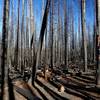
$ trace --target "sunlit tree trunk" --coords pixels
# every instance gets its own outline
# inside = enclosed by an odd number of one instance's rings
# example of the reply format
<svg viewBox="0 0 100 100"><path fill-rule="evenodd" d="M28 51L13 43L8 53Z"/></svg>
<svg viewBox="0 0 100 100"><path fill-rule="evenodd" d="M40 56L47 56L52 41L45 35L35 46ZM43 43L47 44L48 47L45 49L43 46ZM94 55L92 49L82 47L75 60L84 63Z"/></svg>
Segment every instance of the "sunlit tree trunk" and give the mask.
<svg viewBox="0 0 100 100"><path fill-rule="evenodd" d="M60 39L61 35L61 31L60 18L60 1L58 0L58 22L57 29L58 27L57 32L57 57L58 67L60 64L60 41L61 43Z"/></svg>
<svg viewBox="0 0 100 100"><path fill-rule="evenodd" d="M56 52L57 54L57 40L55 38L54 47L55 53L54 54L55 58L54 56L54 63L56 67L57 56Z"/></svg>
<svg viewBox="0 0 100 100"><path fill-rule="evenodd" d="M22 0L22 16L21 29L21 51L20 52L21 58L20 71L23 75L24 72L24 32L25 34L24 27L24 12L25 6L24 8L25 3L24 0Z"/></svg>
<svg viewBox="0 0 100 100"><path fill-rule="evenodd" d="M86 73L87 69L87 44L86 31L86 21L85 14L86 13L85 10L86 5L85 7L86 0L81 0L81 18L82 22L81 20L82 26L82 35L83 41L82 39L83 45L84 53L83 51L84 55L84 59L83 57L84 63L84 70Z"/></svg>
<svg viewBox="0 0 100 100"><path fill-rule="evenodd" d="M10 70L13 65L12 61L14 56L14 48L13 50L14 46L14 0L12 0L11 6L10 11L11 9L11 18L9 18L9 30L8 43L8 48L7 52L8 62L10 68Z"/></svg>
<svg viewBox="0 0 100 100"><path fill-rule="evenodd" d="M18 54L19 50L19 13L20 7L19 9L20 1L21 0L18 0L18 16L17 29L17 35L16 40L15 51L14 60L15 68L17 71L18 63L18 58L19 52Z"/></svg>
<svg viewBox="0 0 100 100"><path fill-rule="evenodd" d="M81 20L80 15L79 13L78 22L78 31L79 35L78 33L79 37L78 36L79 40L79 60L80 62L82 57L81 56L81 48L82 44L81 39L82 35L81 37Z"/></svg>
<svg viewBox="0 0 100 100"><path fill-rule="evenodd" d="M27 26L29 26L28 13L28 1L26 1L26 7L27 5L26 10L26 19L25 17L26 21L26 57L27 57L26 61L27 61L26 65L29 67L30 66L29 63L30 63L29 60L30 62L29 55L30 53L29 48L30 50L29 45L29 27Z"/></svg>
<svg viewBox="0 0 100 100"><path fill-rule="evenodd" d="M34 36L34 21L33 8L33 0L29 0L30 8L30 38L34 37L33 38L33 42L32 49L30 57L31 57L31 61L32 63L31 64L33 65L33 59L35 50L35 46L33 45L35 45L34 41L35 43Z"/></svg>

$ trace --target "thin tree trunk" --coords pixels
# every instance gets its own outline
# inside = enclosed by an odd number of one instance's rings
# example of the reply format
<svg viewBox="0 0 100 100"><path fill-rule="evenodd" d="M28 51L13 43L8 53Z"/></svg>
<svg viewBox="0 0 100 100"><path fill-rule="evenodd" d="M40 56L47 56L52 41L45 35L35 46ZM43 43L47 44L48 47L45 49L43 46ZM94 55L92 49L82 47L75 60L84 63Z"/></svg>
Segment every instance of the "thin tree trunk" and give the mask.
<svg viewBox="0 0 100 100"><path fill-rule="evenodd" d="M87 41L86 34L86 24L85 11L85 4L86 0L81 0L81 8L82 6L81 11L81 15L82 13L81 18L82 22L81 20L82 24L82 32L83 44L84 48L83 46L84 50L84 59L83 57L84 61L84 70L86 73L87 69L87 43L86 39Z"/></svg>
<svg viewBox="0 0 100 100"><path fill-rule="evenodd" d="M66 40L68 40L67 27L67 16L66 5L66 1L64 1L64 34L65 44L64 57L64 63L66 67L67 70L68 64L68 53L67 55L68 51L67 53L68 47L68 41Z"/></svg>
<svg viewBox="0 0 100 100"><path fill-rule="evenodd" d="M21 62L20 66L21 64L20 69L21 72L24 76L24 54L23 56L24 52L24 47L23 49L24 45L24 12L25 6L24 8L25 2L26 1L22 0L22 18L21 31L21 53L20 51L21 55Z"/></svg>
<svg viewBox="0 0 100 100"><path fill-rule="evenodd" d="M51 37L51 54L50 57L51 55L50 60L51 68L53 71L53 19L54 7L54 1L52 0L52 6L50 19L51 19L50 31Z"/></svg>
<svg viewBox="0 0 100 100"><path fill-rule="evenodd" d="M18 49L19 45L19 10L20 0L18 0L18 17L17 30L17 36L15 48L15 54L14 58L15 70L17 70L18 64L18 56L19 52L18 54L19 50L19 47Z"/></svg>

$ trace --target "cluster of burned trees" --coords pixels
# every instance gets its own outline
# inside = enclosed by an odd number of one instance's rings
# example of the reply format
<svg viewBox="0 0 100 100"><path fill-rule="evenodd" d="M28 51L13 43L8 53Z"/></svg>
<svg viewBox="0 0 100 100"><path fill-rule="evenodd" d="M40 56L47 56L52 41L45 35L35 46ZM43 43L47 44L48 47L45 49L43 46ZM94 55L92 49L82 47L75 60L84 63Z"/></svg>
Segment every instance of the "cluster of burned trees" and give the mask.
<svg viewBox="0 0 100 100"><path fill-rule="evenodd" d="M78 1L79 6L78 23L78 32L75 31L75 24L74 20L75 20L73 5L74 7L74 1L72 0L70 2L66 0L57 0L59 1L53 0L46 0L48 1L43 0L42 15L42 23L41 25L39 39L36 39L38 34L36 32L35 21L33 10L33 0L18 0L17 5L17 12L16 16L14 11L15 9L14 5L15 0L4 0L3 18L2 29L2 54L1 58L2 88L4 84L8 79L8 73L13 70L20 72L24 77L24 74L25 70L31 70L32 74L32 78L33 80L34 81L38 67L44 65L49 65L52 71L54 67L57 67L63 65L65 69L69 69L71 64L77 64L74 66L78 65L81 68L86 72L88 71L88 64L91 63L95 63L97 62L96 66L97 72L96 77L97 75L97 84L100 85L100 78L99 49L100 35L99 37L100 31L100 0L96 0L95 2L96 6L94 4L96 14L95 15L94 36L92 41L91 43L90 39L89 26L87 29L86 24L86 0L84 0ZM89 57L91 57L89 61L88 62L88 55L90 55ZM89 51L92 49L91 53ZM78 64L81 62L81 65ZM94 45L91 44L94 43Z"/></svg>

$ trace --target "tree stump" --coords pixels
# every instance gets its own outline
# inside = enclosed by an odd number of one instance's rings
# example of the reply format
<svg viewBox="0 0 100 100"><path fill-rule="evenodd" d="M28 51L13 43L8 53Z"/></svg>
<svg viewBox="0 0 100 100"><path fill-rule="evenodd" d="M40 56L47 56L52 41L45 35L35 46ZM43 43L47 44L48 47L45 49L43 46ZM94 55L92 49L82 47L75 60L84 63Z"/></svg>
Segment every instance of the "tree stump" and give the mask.
<svg viewBox="0 0 100 100"><path fill-rule="evenodd" d="M64 92L65 90L64 86L60 84L58 87L58 91L60 92Z"/></svg>

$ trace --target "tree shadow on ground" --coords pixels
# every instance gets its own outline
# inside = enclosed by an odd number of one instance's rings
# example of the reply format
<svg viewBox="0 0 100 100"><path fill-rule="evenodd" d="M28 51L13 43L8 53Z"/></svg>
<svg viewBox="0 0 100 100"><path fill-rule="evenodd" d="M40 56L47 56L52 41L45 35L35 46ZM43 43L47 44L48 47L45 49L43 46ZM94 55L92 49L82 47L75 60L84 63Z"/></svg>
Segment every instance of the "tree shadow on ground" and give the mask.
<svg viewBox="0 0 100 100"><path fill-rule="evenodd" d="M99 95L100 93L100 89L99 89L95 87L91 87L91 86L87 88L84 86L81 85L83 84L77 84L77 83L73 80L72 82L74 83L75 82L76 83L74 86L74 84L64 83L63 81L59 80L57 80L57 82L63 84L65 86L66 90L65 90L68 94L69 90L68 89L74 90L75 91L74 94L75 95L79 96L85 99L90 99L95 100L95 98L99 98L100 100L100 97L98 97L94 95L93 94L93 93ZM71 93L71 90L70 93L72 94L74 93ZM81 96L80 94L81 92Z"/></svg>
<svg viewBox="0 0 100 100"><path fill-rule="evenodd" d="M58 94L46 86L41 82L38 80L36 80L36 83L40 85L42 87L54 98L58 100L68 100L68 99Z"/></svg>

